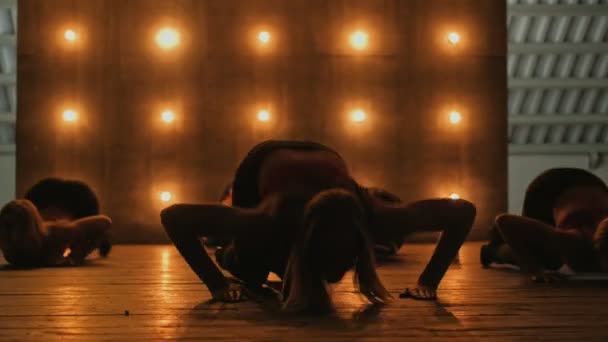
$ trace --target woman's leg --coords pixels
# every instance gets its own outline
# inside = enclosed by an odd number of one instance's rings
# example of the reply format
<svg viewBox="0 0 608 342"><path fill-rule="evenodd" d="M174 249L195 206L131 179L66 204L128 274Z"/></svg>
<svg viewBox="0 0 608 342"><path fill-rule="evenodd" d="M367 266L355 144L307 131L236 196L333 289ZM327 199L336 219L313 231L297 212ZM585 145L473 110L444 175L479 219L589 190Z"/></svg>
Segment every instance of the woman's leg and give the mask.
<svg viewBox="0 0 608 342"><path fill-rule="evenodd" d="M507 245L498 230L496 223L494 223L490 229L490 236L489 243L481 247L480 254L480 260L482 265L486 267L490 266L492 263L517 265L520 263L515 256L511 247Z"/></svg>
<svg viewBox="0 0 608 342"><path fill-rule="evenodd" d="M403 245L405 235L400 234L393 236L388 236L384 235L374 235L374 252L377 260L380 260L396 255ZM401 199L396 195L380 188L367 188L364 189L373 200L381 201L390 204L396 205L402 203Z"/></svg>
<svg viewBox="0 0 608 342"><path fill-rule="evenodd" d="M191 268L209 289L215 298L228 301L241 300L240 293L232 293L227 280L208 255L199 241L199 237L207 235L233 237L243 234L248 230L262 231L269 226L270 219L262 213L254 209L248 210L220 205L198 205L178 204L165 209L161 213L162 223L168 235Z"/></svg>
<svg viewBox="0 0 608 342"><path fill-rule="evenodd" d="M375 204L375 218L374 227L380 235L408 234L419 231L438 231L442 233L431 259L420 276L416 288L407 290L405 294L420 299L433 299L436 295L436 289L472 227L476 214L475 206L469 202L463 200L437 199L416 202L408 205L392 206L380 203Z"/></svg>
<svg viewBox="0 0 608 342"><path fill-rule="evenodd" d="M230 237L219 237L210 235L208 236L204 236L204 244L208 247L225 247L229 245L231 241ZM232 206L232 182L225 187L219 201L220 203L227 206Z"/></svg>
<svg viewBox="0 0 608 342"><path fill-rule="evenodd" d="M585 245L584 239L574 231L567 231L559 230L542 222L525 217L505 214L497 217L496 222L498 229L508 246L512 248L515 255L521 267L532 274L541 276L546 268L558 268L564 260L576 260L580 251Z"/></svg>

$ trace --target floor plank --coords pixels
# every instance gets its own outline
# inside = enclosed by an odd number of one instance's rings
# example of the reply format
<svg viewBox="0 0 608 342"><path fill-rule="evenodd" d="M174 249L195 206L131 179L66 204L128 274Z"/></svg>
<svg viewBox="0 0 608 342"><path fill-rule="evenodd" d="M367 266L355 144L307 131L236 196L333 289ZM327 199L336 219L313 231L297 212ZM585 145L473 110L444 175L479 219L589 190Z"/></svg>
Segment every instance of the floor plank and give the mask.
<svg viewBox="0 0 608 342"><path fill-rule="evenodd" d="M608 288L605 282L582 282L553 285L534 284L519 274L511 271L482 269L478 263L479 243L469 243L461 250L459 262L451 267L441 286L437 303L398 299L398 293L414 282L432 251L432 246L421 244L406 246L397 260L380 267L380 276L396 300L379 310L365 310L365 303L354 292L350 277L333 288L337 314L333 316L320 318L290 317L279 312L267 303L250 302L235 304L209 303L210 296L172 246L116 246L109 259L93 261L84 267L29 270L0 269L0 340L173 340L177 339L293 341L352 341L438 340L469 341L503 340L606 341L608 337L605 319L608 315Z"/></svg>

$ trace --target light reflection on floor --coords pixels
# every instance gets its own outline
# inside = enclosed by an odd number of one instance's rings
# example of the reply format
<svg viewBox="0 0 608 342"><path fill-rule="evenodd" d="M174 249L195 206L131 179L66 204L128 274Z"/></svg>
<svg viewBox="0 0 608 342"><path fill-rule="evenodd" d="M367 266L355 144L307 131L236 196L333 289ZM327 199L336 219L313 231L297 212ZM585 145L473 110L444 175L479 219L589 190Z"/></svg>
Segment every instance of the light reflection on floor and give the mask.
<svg viewBox="0 0 608 342"><path fill-rule="evenodd" d="M171 257L181 257L173 247L159 247L160 264L160 292L163 303L168 306L174 305L174 298L176 295L172 288L172 280ZM176 336L178 332L177 331L179 324L180 317L175 315L161 315L156 320L156 333L164 337Z"/></svg>
<svg viewBox="0 0 608 342"><path fill-rule="evenodd" d="M343 281L332 288L332 296L337 312L334 316L312 317L293 317L274 306L252 300L242 303L221 303L209 301L210 295L173 246L116 246L108 259L97 259L82 267L30 270L0 270L0 340L27 340L70 339L79 341L94 339L119 340L125 336L140 340L167 339L281 340L294 339L301 341L320 340L348 341L369 340L426 340L433 337L461 340L496 340L506 336L520 336L523 340L536 338L540 328L547 339L577 340L581 336L600 337L605 337L605 322L600 318L608 316L608 287L592 285L552 286L533 284L527 278L516 273L482 269L479 263L479 244L466 244L459 262L451 266L439 289L437 302L397 298L399 293L415 283L433 251L432 245L406 245L397 259L378 267L380 278L395 299L385 307L370 307L354 290L351 271Z"/></svg>

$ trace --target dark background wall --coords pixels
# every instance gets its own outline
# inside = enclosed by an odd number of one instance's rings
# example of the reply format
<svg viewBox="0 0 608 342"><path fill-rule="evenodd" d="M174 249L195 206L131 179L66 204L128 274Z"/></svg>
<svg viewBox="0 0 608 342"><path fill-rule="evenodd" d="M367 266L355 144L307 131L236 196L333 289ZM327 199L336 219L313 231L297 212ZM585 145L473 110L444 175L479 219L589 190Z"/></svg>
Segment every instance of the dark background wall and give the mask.
<svg viewBox="0 0 608 342"><path fill-rule="evenodd" d="M103 211L114 218L117 241L128 242L165 241L157 213L165 205L158 200L160 191L172 191L176 202L215 201L249 147L266 138L312 139L328 144L342 153L361 183L389 188L407 200L450 195L453 191L478 204L479 220L472 238L483 237L493 216L506 209L506 47L505 2L498 0L170 0L19 0L17 163L18 196L39 178L50 175L82 179L92 185L101 198ZM157 29L170 25L180 30L181 44L173 51L160 51L153 41ZM357 28L369 32L369 48L355 52L348 44L348 35ZM263 50L256 46L256 31L266 29L272 34L272 44ZM356 107L365 109L369 120L357 125L349 121L349 111ZM162 125L159 115L166 106L174 109L178 120L172 125ZM77 108L80 120L70 125L61 120L63 109ZM463 114L462 124L454 126L447 122L447 113L454 108ZM61 36L66 28L74 28L80 36L74 44L67 44ZM462 33L462 43L454 47L447 43L446 34L452 30ZM260 108L269 108L273 119L266 124L256 120Z"/></svg>

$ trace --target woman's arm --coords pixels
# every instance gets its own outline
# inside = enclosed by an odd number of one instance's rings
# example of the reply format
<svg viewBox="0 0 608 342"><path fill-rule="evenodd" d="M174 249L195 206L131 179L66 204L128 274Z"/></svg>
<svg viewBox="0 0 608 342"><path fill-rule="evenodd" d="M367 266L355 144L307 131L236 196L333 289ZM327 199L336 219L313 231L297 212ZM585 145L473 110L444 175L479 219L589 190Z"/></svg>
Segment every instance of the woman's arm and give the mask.
<svg viewBox="0 0 608 342"><path fill-rule="evenodd" d="M106 238L112 223L111 219L104 215L95 215L72 221L46 221L45 224L48 232L47 241L45 241L45 248L48 261L52 262L57 259L62 257L67 259L74 264L79 264L83 262L87 255L96 249L101 241ZM65 251L69 248L68 252Z"/></svg>
<svg viewBox="0 0 608 342"><path fill-rule="evenodd" d="M208 288L216 299L230 301L241 300L240 295L231 289L227 280L211 259L200 242L198 237L208 235L233 237L242 234L248 230L269 226L270 219L260 211L236 208L213 204L205 205L177 204L163 210L161 216L162 223L168 235L191 268Z"/></svg>
<svg viewBox="0 0 608 342"><path fill-rule="evenodd" d="M608 272L608 218L606 218L600 222L596 231L594 235L593 241L594 249L598 256L599 260L600 266L603 272Z"/></svg>
<svg viewBox="0 0 608 342"><path fill-rule="evenodd" d="M544 278L544 273L546 266L539 258L541 256L548 256L556 260L556 264L565 260L576 260L577 255L582 245L584 245L584 238L576 230L559 230L542 222L527 217L505 214L497 217L496 222L498 230L507 244L512 248L522 268L534 275Z"/></svg>
<svg viewBox="0 0 608 342"><path fill-rule="evenodd" d="M442 231L441 237L429 262L419 278L417 288L407 290L405 294L420 299L433 299L436 295L436 290L447 269L457 253L471 229L476 215L476 208L472 203L463 200L437 199L416 202L408 205L398 205L392 206L384 204L375 205L375 213L376 221L374 226L378 234L406 234L425 231Z"/></svg>

